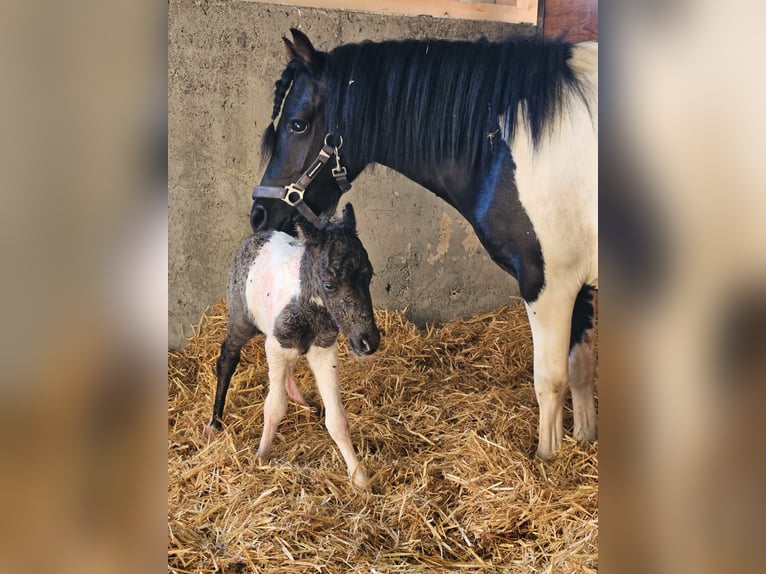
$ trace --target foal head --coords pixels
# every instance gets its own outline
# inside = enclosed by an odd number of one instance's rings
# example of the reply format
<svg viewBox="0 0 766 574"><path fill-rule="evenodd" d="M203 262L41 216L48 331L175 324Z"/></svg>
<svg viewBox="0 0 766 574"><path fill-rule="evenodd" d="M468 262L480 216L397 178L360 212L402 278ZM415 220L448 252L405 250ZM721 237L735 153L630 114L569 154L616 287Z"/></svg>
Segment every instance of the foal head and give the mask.
<svg viewBox="0 0 766 574"><path fill-rule="evenodd" d="M306 252L302 272L302 288L315 302L317 297L329 313L336 326L348 338L351 349L358 355L370 355L379 347L380 335L375 321L369 288L373 270L366 251L357 235L354 211L350 203L344 206L342 219L331 222L321 229L300 217L296 222L306 244Z"/></svg>

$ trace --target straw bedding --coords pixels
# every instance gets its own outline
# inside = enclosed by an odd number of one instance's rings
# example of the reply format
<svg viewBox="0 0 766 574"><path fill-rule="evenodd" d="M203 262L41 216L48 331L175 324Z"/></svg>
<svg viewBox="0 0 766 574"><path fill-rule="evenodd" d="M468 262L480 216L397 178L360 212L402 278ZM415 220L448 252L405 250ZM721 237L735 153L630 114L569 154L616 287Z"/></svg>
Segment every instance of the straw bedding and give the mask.
<svg viewBox="0 0 766 574"><path fill-rule="evenodd" d="M492 313L419 331L401 312L376 311L383 342L377 354L361 360L350 355L342 336L340 378L354 446L373 481L370 492L358 492L347 479L344 462L324 427L321 402L304 360L295 374L311 408L291 404L275 438L270 463L260 466L255 456L260 435L267 374L262 335L247 344L229 392L222 433L208 441L202 433L212 411L216 361L225 332L226 306L221 302L208 311L184 350L169 352L169 422L168 563L170 572L229 573L262 572L595 572L598 565L598 445L579 445L568 437L557 459L547 462L535 459L537 411L532 381L531 338L523 305L505 307ZM571 411L565 411L565 429L571 437Z"/></svg>

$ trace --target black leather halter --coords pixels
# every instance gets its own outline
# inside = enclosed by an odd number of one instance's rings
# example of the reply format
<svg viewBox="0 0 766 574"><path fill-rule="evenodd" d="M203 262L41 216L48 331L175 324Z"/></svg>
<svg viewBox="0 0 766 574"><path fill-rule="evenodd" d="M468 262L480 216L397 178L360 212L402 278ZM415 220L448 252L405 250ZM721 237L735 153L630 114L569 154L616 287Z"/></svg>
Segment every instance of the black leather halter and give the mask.
<svg viewBox="0 0 766 574"><path fill-rule="evenodd" d="M285 186L256 186L252 193L252 199L263 198L278 199L297 209L300 214L308 220L315 224L319 223L320 219L308 206L304 200L305 191L318 175L329 160L334 154L336 163L331 172L341 192L344 193L350 189L351 185L348 179L346 168L342 166L339 150L343 142L341 135L327 134L324 140L324 144L317 157L296 181Z"/></svg>

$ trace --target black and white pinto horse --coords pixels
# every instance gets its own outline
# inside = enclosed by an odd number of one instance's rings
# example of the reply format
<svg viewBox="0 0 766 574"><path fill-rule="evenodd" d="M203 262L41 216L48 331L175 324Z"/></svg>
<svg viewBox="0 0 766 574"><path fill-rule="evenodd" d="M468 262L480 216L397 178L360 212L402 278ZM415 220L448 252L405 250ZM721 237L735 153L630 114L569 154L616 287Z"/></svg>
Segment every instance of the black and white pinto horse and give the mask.
<svg viewBox="0 0 766 574"><path fill-rule="evenodd" d="M547 459L561 446L567 382L571 390L576 440L596 440L597 426L594 391L593 291L598 288L597 247L598 43L575 44L538 37L513 37L500 42L480 41L408 40L342 45L329 52L317 51L302 32L292 29L292 41L284 38L290 60L276 84L272 122L263 135L262 153L269 162L260 185L253 191L252 228L291 230L296 207L304 213L333 213L343 192L368 164L383 164L422 185L457 209L468 220L493 261L518 280L531 325L534 347L534 384L540 412L537 454Z"/></svg>

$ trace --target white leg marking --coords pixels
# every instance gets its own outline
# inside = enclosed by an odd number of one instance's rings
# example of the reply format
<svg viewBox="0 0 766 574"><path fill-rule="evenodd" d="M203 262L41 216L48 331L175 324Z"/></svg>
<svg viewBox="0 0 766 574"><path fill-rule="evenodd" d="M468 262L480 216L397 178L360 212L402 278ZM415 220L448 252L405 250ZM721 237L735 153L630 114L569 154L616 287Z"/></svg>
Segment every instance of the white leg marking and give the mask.
<svg viewBox="0 0 766 574"><path fill-rule="evenodd" d="M324 348L312 346L307 353L307 359L316 379L318 388L325 407L326 426L331 437L338 447L346 463L349 475L357 487L365 488L368 481L367 475L359 463L350 438L347 421L344 408L342 404L338 383L338 360L337 345L333 343L332 347Z"/></svg>
<svg viewBox="0 0 766 574"><path fill-rule="evenodd" d="M534 354L534 384L540 413L537 455L543 458L549 458L560 448L563 435L563 408L566 395L568 375L567 361L574 296L555 290L549 283L534 303L526 305L532 331Z"/></svg>
<svg viewBox="0 0 766 574"><path fill-rule="evenodd" d="M593 339L593 330L589 329L585 333L583 342L575 345L572 349L569 356L569 384L572 396L574 419L574 438L579 441L594 441L597 437L597 419L594 396L595 362L595 343Z"/></svg>
<svg viewBox="0 0 766 574"><path fill-rule="evenodd" d="M277 428L287 409L287 399L285 386L287 375L298 356L297 350L282 348L276 339L272 337L266 337L265 347L269 370L269 390L264 405L264 427L257 455L262 462L268 460L273 439Z"/></svg>

